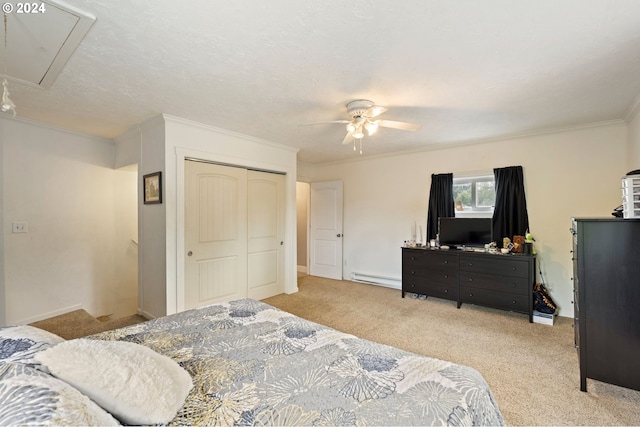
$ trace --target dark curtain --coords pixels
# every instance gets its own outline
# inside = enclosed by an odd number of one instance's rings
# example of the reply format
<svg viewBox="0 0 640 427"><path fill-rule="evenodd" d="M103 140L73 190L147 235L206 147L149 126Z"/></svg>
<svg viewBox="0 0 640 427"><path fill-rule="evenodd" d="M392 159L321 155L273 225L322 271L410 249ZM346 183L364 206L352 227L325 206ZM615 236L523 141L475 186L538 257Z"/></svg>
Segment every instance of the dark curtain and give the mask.
<svg viewBox="0 0 640 427"><path fill-rule="evenodd" d="M512 240L514 235L524 235L529 228L528 216L524 186L523 171L522 166L510 166L512 167L498 168L494 169L495 187L496 192L494 213L492 222L493 232L493 240L501 247L503 238L508 237Z"/></svg>
<svg viewBox="0 0 640 427"><path fill-rule="evenodd" d="M427 232L426 238L427 242L431 239L435 239L438 229L438 217L455 217L453 194L453 173L448 174L431 174L431 182L428 213Z"/></svg>

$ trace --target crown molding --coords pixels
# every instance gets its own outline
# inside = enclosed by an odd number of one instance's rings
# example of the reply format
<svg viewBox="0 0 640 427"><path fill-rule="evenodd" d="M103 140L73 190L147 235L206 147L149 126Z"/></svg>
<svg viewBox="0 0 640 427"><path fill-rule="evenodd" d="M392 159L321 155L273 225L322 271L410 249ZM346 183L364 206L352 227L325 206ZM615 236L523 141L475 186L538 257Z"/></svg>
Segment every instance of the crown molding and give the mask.
<svg viewBox="0 0 640 427"><path fill-rule="evenodd" d="M640 113L640 92L636 97L634 101L629 108L626 113L624 117L625 122L629 123L635 119Z"/></svg>

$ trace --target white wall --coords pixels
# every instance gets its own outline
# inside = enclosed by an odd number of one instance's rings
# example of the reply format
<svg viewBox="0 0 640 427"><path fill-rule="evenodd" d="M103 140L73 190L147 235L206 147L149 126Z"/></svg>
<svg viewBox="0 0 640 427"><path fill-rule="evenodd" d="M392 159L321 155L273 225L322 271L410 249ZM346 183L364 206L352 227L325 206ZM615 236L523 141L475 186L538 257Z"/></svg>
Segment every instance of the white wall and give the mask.
<svg viewBox="0 0 640 427"><path fill-rule="evenodd" d="M140 126L142 151L140 165L140 174L163 171L163 205L146 205L142 207L140 242L140 277L143 290L143 313L149 317L157 317L184 310L184 160L189 157L269 171L286 173L285 282L285 293L297 292L296 267L296 149L170 116L162 115Z"/></svg>
<svg viewBox="0 0 640 427"><path fill-rule="evenodd" d="M0 119L0 224L2 225L0 228L0 327L7 325L6 312L6 304L5 271L4 264L5 254L4 247L5 235L4 204L4 189L5 185L4 168L4 142L8 135L5 130L5 121Z"/></svg>
<svg viewBox="0 0 640 427"><path fill-rule="evenodd" d="M138 311L138 224L137 220L138 214L138 179L137 164L131 167L114 170L115 199L114 212L115 229L114 250L114 262L115 274L113 287L109 291L110 313L116 318L134 314Z"/></svg>
<svg viewBox="0 0 640 427"><path fill-rule="evenodd" d="M139 169L140 190L139 205L139 259L140 305L141 314L148 318L160 317L166 314L167 298L165 288L167 279L166 262L167 220L167 192L166 185L167 179L165 171L165 138L164 119L160 116L146 123L140 127L141 136L140 140L141 150ZM142 180L144 175L158 171L162 172L162 192L163 204L143 205L142 188Z"/></svg>
<svg viewBox="0 0 640 427"><path fill-rule="evenodd" d="M426 231L426 223L430 175L434 173L461 173L517 165L523 165L530 226L535 237L539 264L543 271L544 278L561 310L560 316L573 316L570 219L575 216L610 216L612 209L620 204L620 179L627 171L627 126L622 121L556 132L475 144L460 145L455 147L361 160L356 157L354 161L314 167L314 181L342 180L344 184L344 277L349 280L352 272L368 273L401 279L400 245L410 237L411 226L416 220ZM345 151L345 157L353 156L352 152Z"/></svg>
<svg viewBox="0 0 640 427"><path fill-rule="evenodd" d="M640 169L640 101L636 105L634 112L629 118L628 129L628 145L629 149L628 154L628 172L634 170Z"/></svg>
<svg viewBox="0 0 640 427"><path fill-rule="evenodd" d="M135 186L134 173L114 170L114 146L112 141L83 135L18 119L0 118L2 142L3 232L4 293L7 324L27 323L81 308L96 316L114 313L119 303L116 297L126 289L131 289L130 277L120 275L116 265L124 265L131 235L123 230L136 220L121 203L130 203L132 191L128 187ZM14 221L28 221L28 233L15 234L10 231Z"/></svg>

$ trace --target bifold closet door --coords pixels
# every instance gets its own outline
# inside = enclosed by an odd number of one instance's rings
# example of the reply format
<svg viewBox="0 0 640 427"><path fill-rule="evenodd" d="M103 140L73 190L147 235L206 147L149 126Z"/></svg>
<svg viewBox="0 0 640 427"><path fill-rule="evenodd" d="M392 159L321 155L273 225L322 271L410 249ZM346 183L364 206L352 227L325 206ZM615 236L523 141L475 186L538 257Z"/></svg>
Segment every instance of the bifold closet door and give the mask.
<svg viewBox="0 0 640 427"><path fill-rule="evenodd" d="M252 171L242 168L195 161L185 161L185 310L217 302L249 297L257 300L284 293L285 176L273 173Z"/></svg>
<svg viewBox="0 0 640 427"><path fill-rule="evenodd" d="M238 168L194 161L185 161L185 310L218 302L247 297L247 169Z"/></svg>
<svg viewBox="0 0 640 427"><path fill-rule="evenodd" d="M248 171L248 298L261 299L276 295L284 292L284 271L285 185L285 175L254 171Z"/></svg>

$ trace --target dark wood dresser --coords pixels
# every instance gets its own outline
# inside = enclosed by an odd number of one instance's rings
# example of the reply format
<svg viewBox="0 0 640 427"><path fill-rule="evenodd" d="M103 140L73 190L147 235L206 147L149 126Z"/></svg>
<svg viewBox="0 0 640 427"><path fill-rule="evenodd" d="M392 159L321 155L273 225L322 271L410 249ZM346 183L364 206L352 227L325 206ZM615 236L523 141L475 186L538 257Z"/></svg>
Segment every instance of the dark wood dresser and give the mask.
<svg viewBox="0 0 640 427"><path fill-rule="evenodd" d="M574 310L575 344L578 351L580 367L580 390L587 391L586 379L589 378L640 391L640 219L578 219L572 219L573 254Z"/></svg>
<svg viewBox="0 0 640 427"><path fill-rule="evenodd" d="M408 292L456 301L458 309L464 303L468 303L528 314L530 323L533 319L533 298L532 293L536 277L535 256L512 254L495 254L480 252L423 248L402 248L402 298Z"/></svg>

